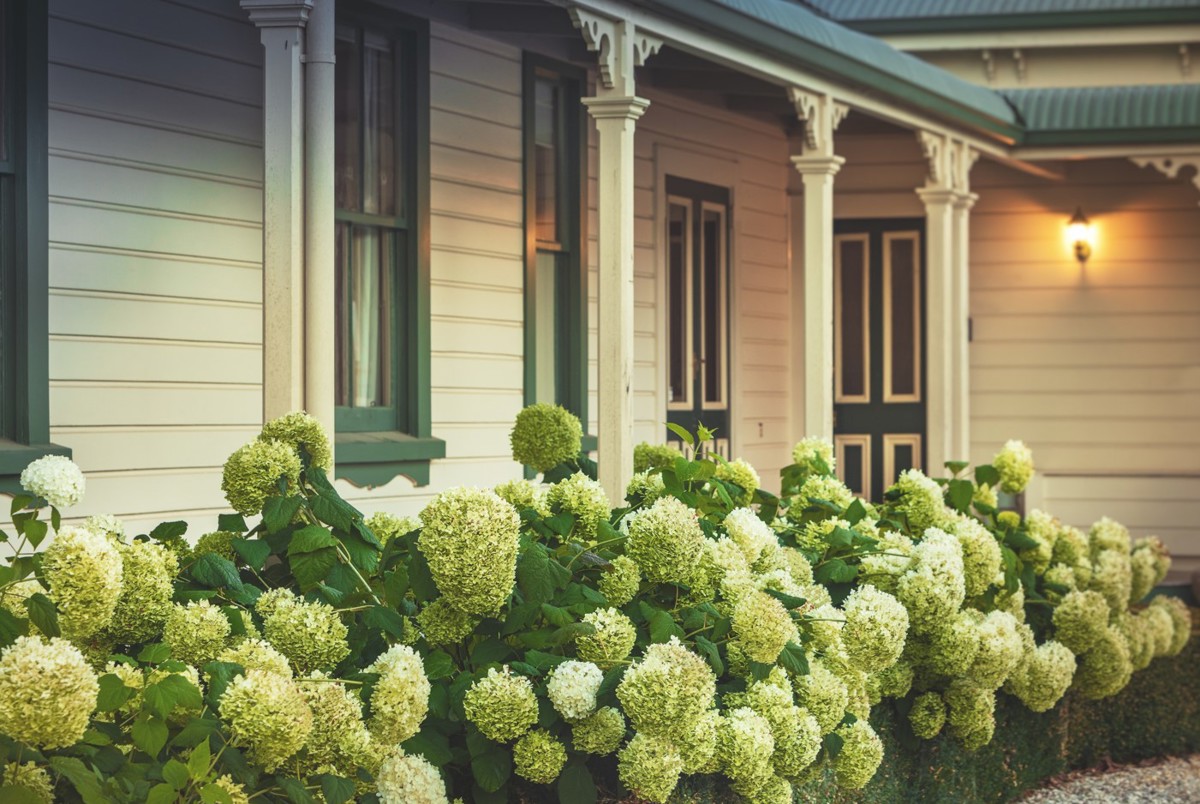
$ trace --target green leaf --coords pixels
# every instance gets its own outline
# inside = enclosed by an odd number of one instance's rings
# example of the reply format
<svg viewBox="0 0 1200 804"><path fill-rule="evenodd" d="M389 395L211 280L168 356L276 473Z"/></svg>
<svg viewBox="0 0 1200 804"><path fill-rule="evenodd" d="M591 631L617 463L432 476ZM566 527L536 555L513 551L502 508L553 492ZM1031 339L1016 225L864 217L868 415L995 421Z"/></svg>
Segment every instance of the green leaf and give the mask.
<svg viewBox="0 0 1200 804"><path fill-rule="evenodd" d="M831 732L824 737L824 747L830 759L836 758L840 752L844 744L843 738L835 733Z"/></svg>
<svg viewBox="0 0 1200 804"><path fill-rule="evenodd" d="M695 441L691 433L681 426L674 423L669 422L665 424L669 430L679 437L683 441L691 447L695 447Z"/></svg>
<svg viewBox="0 0 1200 804"><path fill-rule="evenodd" d="M840 526L836 526L832 531L827 538L827 542L831 548L838 549L842 549L849 548L853 543L855 532Z"/></svg>
<svg viewBox="0 0 1200 804"><path fill-rule="evenodd" d="M807 675L809 671L809 664L803 647L790 640L780 654L777 660L780 665L792 673L798 675Z"/></svg>
<svg viewBox="0 0 1200 804"><path fill-rule="evenodd" d="M10 507L10 516L14 515L36 502L36 498L28 494L16 494L12 499Z"/></svg>
<svg viewBox="0 0 1200 804"><path fill-rule="evenodd" d="M0 800L8 804L44 804L44 799L38 794L29 788L22 786L0 785Z"/></svg>
<svg viewBox="0 0 1200 804"><path fill-rule="evenodd" d="M156 785L148 792L146 800L147 804L172 804L178 800L178 789L171 784L165 782Z"/></svg>
<svg viewBox="0 0 1200 804"><path fill-rule="evenodd" d="M452 658L444 650L435 650L425 657L424 663L426 676L431 680L435 680L450 676L454 670L454 664Z"/></svg>
<svg viewBox="0 0 1200 804"><path fill-rule="evenodd" d="M170 656L170 646L164 643L152 643L144 647L137 657L138 661L145 664L152 664L156 665L167 660Z"/></svg>
<svg viewBox="0 0 1200 804"><path fill-rule="evenodd" d="M135 694L136 690L126 686L119 676L111 673L99 677L99 692L97 700L97 709L102 712L108 712L117 710Z"/></svg>
<svg viewBox="0 0 1200 804"><path fill-rule="evenodd" d="M974 494L974 486L970 480L962 479L954 479L949 482L946 495L951 506L960 513L967 513Z"/></svg>
<svg viewBox="0 0 1200 804"><path fill-rule="evenodd" d="M571 533L576 521L575 517L569 513L563 512L555 515L544 520L545 525L554 533L560 536L565 537Z"/></svg>
<svg viewBox="0 0 1200 804"><path fill-rule="evenodd" d="M330 547L335 547L337 543L330 531L323 526L314 524L306 526L292 534L288 546L287 552L289 557L302 553L311 552Z"/></svg>
<svg viewBox="0 0 1200 804"><path fill-rule="evenodd" d="M541 610L543 615L547 621L556 626L566 626L572 624L574 620L573 616L565 609L546 603L542 603Z"/></svg>
<svg viewBox="0 0 1200 804"><path fill-rule="evenodd" d="M289 555L289 563L293 575L303 591L310 591L318 586L328 575L330 571L338 562L337 550L333 547L327 547L309 552L301 552L294 555Z"/></svg>
<svg viewBox="0 0 1200 804"><path fill-rule="evenodd" d="M326 774L320 776L322 793L327 804L343 804L354 797L356 790L354 782L350 779Z"/></svg>
<svg viewBox="0 0 1200 804"><path fill-rule="evenodd" d="M370 575L378 567L381 553L380 548L364 539L360 534L357 528L347 533L339 530L337 537L350 559L351 563L365 575ZM370 533L364 527L363 532Z"/></svg>
<svg viewBox="0 0 1200 804"><path fill-rule="evenodd" d="M503 662L514 650L502 640L492 637L484 640L471 649L470 658L474 666L479 667L490 664Z"/></svg>
<svg viewBox="0 0 1200 804"><path fill-rule="evenodd" d="M724 673L724 665L720 657L719 647L710 640L703 636L698 635L695 639L697 649L703 655L719 679Z"/></svg>
<svg viewBox="0 0 1200 804"><path fill-rule="evenodd" d="M418 603L430 602L438 596L438 591L426 559L420 551L419 548L413 552L408 568L410 586Z"/></svg>
<svg viewBox="0 0 1200 804"><path fill-rule="evenodd" d="M525 662L537 669L539 672L544 673L549 670L566 661L566 657L556 655L535 650L527 650L524 655Z"/></svg>
<svg viewBox="0 0 1200 804"><path fill-rule="evenodd" d="M199 717L190 717L181 731L171 740L172 746L185 748L196 746L204 742L219 729L220 724L216 719Z"/></svg>
<svg viewBox="0 0 1200 804"><path fill-rule="evenodd" d="M262 513L262 521L268 533L273 534L280 532L291 524L303 503L303 498L299 496L271 496L264 502Z"/></svg>
<svg viewBox="0 0 1200 804"><path fill-rule="evenodd" d="M993 465L985 464L986 465L977 466L974 473L976 483L979 485L993 486L1000 482L1000 473Z"/></svg>
<svg viewBox="0 0 1200 804"><path fill-rule="evenodd" d="M28 632L28 621L24 619L19 619L5 608L0 607L0 648L9 646L20 636L25 636Z"/></svg>
<svg viewBox="0 0 1200 804"><path fill-rule="evenodd" d="M32 546L36 548L41 544L48 532L48 527L47 523L37 519L26 522L24 534Z"/></svg>
<svg viewBox="0 0 1200 804"><path fill-rule="evenodd" d="M533 544L520 555L516 570L517 585L527 602L546 603L554 595L555 586L549 566L551 559L545 548L540 544Z"/></svg>
<svg viewBox="0 0 1200 804"><path fill-rule="evenodd" d="M166 743L168 732L167 726L163 720L155 717L144 711L135 721L131 728L131 735L136 746L151 756L156 757Z"/></svg>
<svg viewBox="0 0 1200 804"><path fill-rule="evenodd" d="M304 784L300 780L290 777L285 777L275 776L275 783L287 794L289 799L295 804L314 804L314 800Z"/></svg>
<svg viewBox="0 0 1200 804"><path fill-rule="evenodd" d="M85 804L108 804L109 798L105 795L102 783L94 771L87 767L80 759L74 757L56 756L49 760L50 767L59 774L69 780Z"/></svg>
<svg viewBox="0 0 1200 804"><path fill-rule="evenodd" d="M1041 545L1038 541L1028 535L1024 530L1016 529L1008 532L1004 539L1004 543L1013 549L1019 552L1025 550L1037 549Z"/></svg>
<svg viewBox="0 0 1200 804"><path fill-rule="evenodd" d="M683 636L682 630L678 627L670 613L662 610L654 610L648 618L648 623L651 641L653 643L668 642L671 636Z"/></svg>
<svg viewBox="0 0 1200 804"><path fill-rule="evenodd" d="M210 588L222 588L239 589L243 586L236 566L228 559L215 553L205 553L191 565L191 575L198 582Z"/></svg>
<svg viewBox="0 0 1200 804"><path fill-rule="evenodd" d="M177 706L189 710L202 708L203 703L202 694L184 675L172 673L167 675L157 682L146 686L142 693L145 706L160 718L166 718Z"/></svg>
<svg viewBox="0 0 1200 804"><path fill-rule="evenodd" d="M315 516L321 521L336 529L346 532L350 531L354 528L355 514L354 509L334 494L332 497L323 492L310 500L310 506Z"/></svg>
<svg viewBox="0 0 1200 804"><path fill-rule="evenodd" d="M445 735L431 728L426 728L405 742L401 745L407 753L419 754L436 767L440 767L449 764L453 759L448 739Z"/></svg>
<svg viewBox="0 0 1200 804"><path fill-rule="evenodd" d="M199 779L203 778L208 771L211 761L211 751L207 740L204 740L197 744L188 757L187 766L190 774L192 778Z"/></svg>
<svg viewBox="0 0 1200 804"><path fill-rule="evenodd" d="M392 571L384 576L384 592L386 600L394 606L399 605L404 599L409 586L409 576L407 568L401 564Z"/></svg>
<svg viewBox="0 0 1200 804"><path fill-rule="evenodd" d="M847 583L853 580L857 575L857 567L849 565L840 558L829 559L829 560L818 566L814 573L815 580L822 583Z"/></svg>
<svg viewBox="0 0 1200 804"><path fill-rule="evenodd" d="M213 783L209 783L200 788L200 793L202 804L233 804L232 798L229 792Z"/></svg>
<svg viewBox="0 0 1200 804"><path fill-rule="evenodd" d="M188 766L176 759L170 759L162 768L162 774L164 779L176 790L181 790L188 784L190 777Z"/></svg>
<svg viewBox="0 0 1200 804"><path fill-rule="evenodd" d="M160 523L150 532L149 537L158 542L167 541L185 535L188 527L186 521L171 521Z"/></svg>
<svg viewBox="0 0 1200 804"><path fill-rule="evenodd" d="M763 590L769 595L780 601L788 609L797 609L803 607L808 601L804 598L790 595L771 588L767 588Z"/></svg>
<svg viewBox="0 0 1200 804"><path fill-rule="evenodd" d="M263 540L238 538L231 541L231 545L235 551L248 566L256 570L261 570L270 554L270 545Z"/></svg>
<svg viewBox="0 0 1200 804"><path fill-rule="evenodd" d="M597 790L591 773L583 763L573 763L564 768L557 781L557 788L560 804L594 804L597 800Z"/></svg>
<svg viewBox="0 0 1200 804"><path fill-rule="evenodd" d="M956 476L965 470L969 465L969 461L948 461L943 465L950 471L953 476Z"/></svg>
<svg viewBox="0 0 1200 804"><path fill-rule="evenodd" d="M208 680L206 695L210 708L216 710L220 700L233 678L245 671L240 664L225 662L210 662L203 667L204 673Z"/></svg>
<svg viewBox="0 0 1200 804"><path fill-rule="evenodd" d="M467 735L467 743L471 756L472 773L477 784L486 792L496 792L508 781L512 772L512 756L510 751L505 747L490 741L472 729Z"/></svg>
<svg viewBox="0 0 1200 804"><path fill-rule="evenodd" d="M844 516L851 526L855 525L867 516L867 511L861 500L856 498L846 510Z"/></svg>
<svg viewBox="0 0 1200 804"><path fill-rule="evenodd" d="M245 533L248 529L244 518L242 515L234 513L218 514L218 530L235 533Z"/></svg>
<svg viewBox="0 0 1200 804"><path fill-rule="evenodd" d="M29 616L30 621L44 634L49 637L56 637L60 635L56 605L45 595L41 593L35 593L25 600L24 604Z"/></svg>
<svg viewBox="0 0 1200 804"><path fill-rule="evenodd" d="M404 622L402 616L395 610L382 606L375 605L366 611L364 617L364 623L367 627L381 630L397 639L403 638Z"/></svg>

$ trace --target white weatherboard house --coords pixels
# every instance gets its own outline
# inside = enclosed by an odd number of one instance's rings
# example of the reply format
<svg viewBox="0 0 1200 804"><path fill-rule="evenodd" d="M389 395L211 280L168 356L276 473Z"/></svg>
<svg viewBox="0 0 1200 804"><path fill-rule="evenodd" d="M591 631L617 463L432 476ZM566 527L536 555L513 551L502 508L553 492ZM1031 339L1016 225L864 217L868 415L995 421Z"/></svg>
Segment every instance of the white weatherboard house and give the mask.
<svg viewBox="0 0 1200 804"><path fill-rule="evenodd" d="M667 421L715 426L726 454L748 459L770 483L802 435L834 437L844 478L855 490L877 496L899 469L965 458L983 462L1009 437L1033 446L1041 473L1023 502L1084 526L1105 513L1164 539L1185 567L1200 565L1200 63L1200 0L103 0L1 0L4 63L0 137L0 472L8 489L29 458L68 450L88 475L88 495L72 516L110 511L136 527L185 518L196 534L215 527L222 461L269 417L303 407L336 431L339 486L362 509L415 513L436 492L457 484L489 485L521 474L506 443L513 416L529 401L558 401L579 414L597 443L602 483L619 498L637 441L665 441ZM1078 209L1091 227L1067 227Z"/></svg>

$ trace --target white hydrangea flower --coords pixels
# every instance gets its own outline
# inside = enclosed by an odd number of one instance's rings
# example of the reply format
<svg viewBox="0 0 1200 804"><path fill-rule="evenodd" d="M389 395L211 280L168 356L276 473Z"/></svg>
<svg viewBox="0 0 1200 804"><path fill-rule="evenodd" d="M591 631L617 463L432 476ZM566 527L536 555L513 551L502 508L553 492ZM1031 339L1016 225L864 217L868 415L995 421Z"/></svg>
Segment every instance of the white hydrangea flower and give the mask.
<svg viewBox="0 0 1200 804"><path fill-rule="evenodd" d="M406 755L398 749L382 763L376 777L377 791L381 804L448 804L444 783L437 769L420 755Z"/></svg>
<svg viewBox="0 0 1200 804"><path fill-rule="evenodd" d="M724 521L725 530L742 550L748 564L754 564L768 547L778 546L778 539L768 525L762 521L751 508L738 508L727 515Z"/></svg>
<svg viewBox="0 0 1200 804"><path fill-rule="evenodd" d="M54 507L63 508L78 504L82 498L85 490L85 479L79 467L69 458L56 455L48 455L30 463L21 473L20 482L25 489L36 496L43 498Z"/></svg>
<svg viewBox="0 0 1200 804"><path fill-rule="evenodd" d="M107 535L119 541L124 541L126 536L125 526L122 520L112 514L96 514L85 519L82 525L83 528L99 535Z"/></svg>
<svg viewBox="0 0 1200 804"><path fill-rule="evenodd" d="M573 722L586 717L596 710L597 695L603 679L603 673L599 667L592 662L571 660L563 663L555 668L547 684L547 692L554 707L566 720Z"/></svg>

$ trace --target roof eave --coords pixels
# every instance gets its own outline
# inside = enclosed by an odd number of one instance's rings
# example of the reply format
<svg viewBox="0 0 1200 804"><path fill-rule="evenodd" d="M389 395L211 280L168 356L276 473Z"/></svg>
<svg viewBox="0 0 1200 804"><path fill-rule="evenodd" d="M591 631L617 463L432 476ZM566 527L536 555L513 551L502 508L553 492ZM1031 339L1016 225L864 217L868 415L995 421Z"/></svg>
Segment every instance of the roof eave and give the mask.
<svg viewBox="0 0 1200 804"><path fill-rule="evenodd" d="M834 20L838 23L859 32L877 36L917 33L958 33L980 31L995 32L1021 30L1195 24L1197 20L1195 8L1141 9L1023 14L972 15L951 17L919 17L900 19Z"/></svg>

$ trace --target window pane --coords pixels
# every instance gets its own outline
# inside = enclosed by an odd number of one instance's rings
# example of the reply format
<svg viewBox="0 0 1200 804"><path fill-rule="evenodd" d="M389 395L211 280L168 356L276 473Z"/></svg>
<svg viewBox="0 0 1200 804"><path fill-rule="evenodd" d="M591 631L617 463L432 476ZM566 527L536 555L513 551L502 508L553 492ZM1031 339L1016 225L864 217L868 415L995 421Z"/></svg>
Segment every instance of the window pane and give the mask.
<svg viewBox="0 0 1200 804"><path fill-rule="evenodd" d="M690 398L687 365L691 358L688 325L688 247L690 207L685 204L672 203L669 208L668 229L668 265L667 288L668 310L668 402L684 402Z"/></svg>
<svg viewBox="0 0 1200 804"><path fill-rule="evenodd" d="M891 293L890 303L890 328L891 394L909 396L917 393L916 367L917 363L917 328L915 260L915 240L895 238L890 240L890 272L889 277Z"/></svg>
<svg viewBox="0 0 1200 804"><path fill-rule="evenodd" d="M559 362L558 356L560 323L558 298L559 294L558 276L560 256L552 252L538 252L536 259L535 336L536 402L559 404L558 384Z"/></svg>
<svg viewBox="0 0 1200 804"><path fill-rule="evenodd" d="M704 210L703 215L702 248L702 324L703 337L701 370L703 375L704 403L720 403L724 401L724 285L723 256L724 246L723 215L713 210Z"/></svg>
<svg viewBox="0 0 1200 804"><path fill-rule="evenodd" d="M866 348L864 311L867 291L866 284L865 243L860 240L843 240L838 245L840 260L839 269L840 291L839 324L841 344L839 359L839 378L841 394L848 397L860 397L866 394Z"/></svg>
<svg viewBox="0 0 1200 804"><path fill-rule="evenodd" d="M335 203L337 208L350 211L360 211L361 193L359 184L361 131L360 125L361 109L361 95L359 49L356 43L356 29L340 25L337 30L335 80Z"/></svg>
<svg viewBox="0 0 1200 804"><path fill-rule="evenodd" d="M536 238L541 241L557 242L560 238L558 231L558 168L560 133L559 129L560 101L561 91L557 81L541 78L535 81L534 116L534 161Z"/></svg>
<svg viewBox="0 0 1200 804"><path fill-rule="evenodd" d="M341 269L337 295L337 324L340 340L337 351L338 405L354 407L375 407L391 405L392 335L395 325L391 300L396 246L394 233L374 227L352 227L341 223L337 239L337 262Z"/></svg>
<svg viewBox="0 0 1200 804"><path fill-rule="evenodd" d="M395 66L390 39L368 31L364 36L363 59L363 113L362 117L363 137L362 179L363 183L363 211L371 214L396 215L395 190L396 171Z"/></svg>

